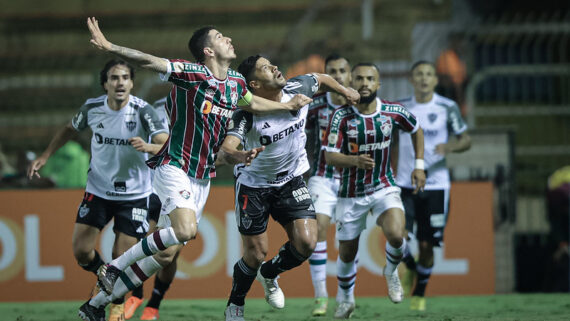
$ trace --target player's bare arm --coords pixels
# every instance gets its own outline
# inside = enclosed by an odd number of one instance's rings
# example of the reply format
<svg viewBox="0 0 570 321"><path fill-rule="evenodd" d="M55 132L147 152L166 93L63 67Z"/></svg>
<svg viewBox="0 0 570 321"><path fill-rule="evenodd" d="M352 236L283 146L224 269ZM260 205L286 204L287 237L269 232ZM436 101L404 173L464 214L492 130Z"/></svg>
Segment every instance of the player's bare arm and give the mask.
<svg viewBox="0 0 570 321"><path fill-rule="evenodd" d="M260 147L249 150L243 151L239 149L241 143L240 139L232 135L228 135L224 140L221 147L216 160L216 165L220 165L229 164L233 165L242 163L247 166L251 165L251 163L257 156L260 153L265 149L265 146Z"/></svg>
<svg viewBox="0 0 570 321"><path fill-rule="evenodd" d="M438 144L435 148L435 152L441 155L445 155L449 153L460 153L469 150L471 146L471 139L469 135L465 132L456 136L457 140L451 141L446 142L448 143L442 144Z"/></svg>
<svg viewBox="0 0 570 321"><path fill-rule="evenodd" d="M354 105L358 103L360 99L360 95L355 89L348 87L343 86L330 76L326 74L315 73L319 83L319 91L335 92L343 96L346 100L348 104Z"/></svg>
<svg viewBox="0 0 570 321"><path fill-rule="evenodd" d="M254 113L258 113L278 111L283 110L297 110L313 101L312 99L306 96L301 94L296 94L289 102L285 103L278 102L261 97L260 96L252 95L251 99L249 104L240 105L240 108L246 111Z"/></svg>
<svg viewBox="0 0 570 321"><path fill-rule="evenodd" d="M424 137L422 128L418 128L418 129L415 133L411 134L412 141L415 153L415 158L417 163L420 159L421 166L418 167L418 164L416 164L416 168L412 171L411 177L412 185L415 186L414 195L419 191L423 191L426 181L425 170L423 166L424 150Z"/></svg>
<svg viewBox="0 0 570 321"><path fill-rule="evenodd" d="M145 153L149 153L155 155L158 153L168 138L168 134L164 133L160 133L153 136L151 140L152 143L148 143L140 137L133 137L129 138L129 142L137 151Z"/></svg>
<svg viewBox="0 0 570 321"><path fill-rule="evenodd" d="M27 175L30 180L34 177L40 178L39 171L47 162L50 156L60 148L71 139L77 136L77 132L70 123L64 127L59 130L55 135L50 142L48 146L42 154L35 160L30 164L27 170Z"/></svg>
<svg viewBox="0 0 570 321"><path fill-rule="evenodd" d="M341 153L335 152L330 152L326 151L325 154L325 159L327 164L334 166L338 168L355 167L368 170L374 168L374 160L368 154L352 155L346 155Z"/></svg>
<svg viewBox="0 0 570 321"><path fill-rule="evenodd" d="M161 73L167 73L168 64L167 60L147 54L137 50L116 45L108 41L100 29L96 18L91 17L87 19L87 25L90 31L92 37L90 41L96 48L112 53L140 67Z"/></svg>

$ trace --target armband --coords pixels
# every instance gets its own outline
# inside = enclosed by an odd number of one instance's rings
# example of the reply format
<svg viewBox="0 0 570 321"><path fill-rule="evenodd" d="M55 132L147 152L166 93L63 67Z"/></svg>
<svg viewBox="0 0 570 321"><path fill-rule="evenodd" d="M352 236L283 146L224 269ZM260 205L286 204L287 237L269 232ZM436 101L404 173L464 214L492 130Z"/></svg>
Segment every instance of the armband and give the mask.
<svg viewBox="0 0 570 321"><path fill-rule="evenodd" d="M249 91L247 91L246 95L242 96L242 97L238 102L238 106L249 106L251 103L253 96L251 92Z"/></svg>

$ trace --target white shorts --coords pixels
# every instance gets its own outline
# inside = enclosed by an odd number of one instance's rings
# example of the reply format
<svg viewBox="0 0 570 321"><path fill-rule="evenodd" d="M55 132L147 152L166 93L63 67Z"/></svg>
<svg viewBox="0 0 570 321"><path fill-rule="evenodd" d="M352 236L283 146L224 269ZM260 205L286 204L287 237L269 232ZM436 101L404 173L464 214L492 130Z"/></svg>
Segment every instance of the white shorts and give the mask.
<svg viewBox="0 0 570 321"><path fill-rule="evenodd" d="M334 213L338 198L338 191L340 183L340 179L331 179L319 176L313 176L309 178L307 186L311 195L316 214L323 214L333 219L334 219Z"/></svg>
<svg viewBox="0 0 570 321"><path fill-rule="evenodd" d="M177 167L170 165L161 165L155 169L153 181L153 187L162 204L159 221L157 225L161 227L165 227L170 226L170 221L166 215L173 211L176 208L187 208L195 212L197 224L199 222L209 193L210 183L210 179L197 179L188 177L186 173Z"/></svg>
<svg viewBox="0 0 570 321"><path fill-rule="evenodd" d="M403 212L404 209L400 195L400 187L389 187L380 190L370 195L360 197L344 198L338 198L338 203L336 209L336 238L339 240L352 240L357 238L366 227L367 215L371 212L375 219L387 210L391 208L400 208Z"/></svg>

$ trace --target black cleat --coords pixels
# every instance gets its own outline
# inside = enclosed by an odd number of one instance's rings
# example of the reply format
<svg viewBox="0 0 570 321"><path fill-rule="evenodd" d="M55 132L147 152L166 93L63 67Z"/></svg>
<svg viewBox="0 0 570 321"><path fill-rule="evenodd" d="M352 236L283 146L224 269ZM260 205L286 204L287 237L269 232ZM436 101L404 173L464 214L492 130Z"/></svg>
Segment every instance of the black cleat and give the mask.
<svg viewBox="0 0 570 321"><path fill-rule="evenodd" d="M109 264L105 264L100 270L98 274L98 283L101 289L107 293L107 294L111 294L115 283L121 273L121 270Z"/></svg>
<svg viewBox="0 0 570 321"><path fill-rule="evenodd" d="M90 305L89 304L89 300L83 304L79 309L79 310L78 314L81 319L85 321L105 321L105 309L104 307L96 308Z"/></svg>

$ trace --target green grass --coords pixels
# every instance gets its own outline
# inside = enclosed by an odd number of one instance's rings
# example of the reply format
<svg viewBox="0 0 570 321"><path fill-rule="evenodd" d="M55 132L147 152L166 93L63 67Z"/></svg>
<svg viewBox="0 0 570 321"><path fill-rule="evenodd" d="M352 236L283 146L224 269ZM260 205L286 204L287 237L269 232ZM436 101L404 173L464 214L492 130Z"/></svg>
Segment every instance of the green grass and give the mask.
<svg viewBox="0 0 570 321"><path fill-rule="evenodd" d="M351 319L356 320L440 320L448 321L471 320L533 320L570 320L570 294L514 294L510 295L472 296L438 297L428 298L427 312L421 313L409 311L409 299L405 300L402 304L394 305L385 297L358 297L356 310ZM77 311L82 302L73 301L71 302L18 303L0 303L0 321L47 321L78 320ZM247 299L245 315L247 320L280 320L308 320L317 321L331 320L334 312L334 299L330 300L327 317L310 317L312 299L304 298L287 299L287 307L283 310L273 310L261 299ZM201 300L165 300L161 306L160 315L162 321L222 320L225 306L225 299ZM139 308L132 320L138 320L143 308Z"/></svg>

